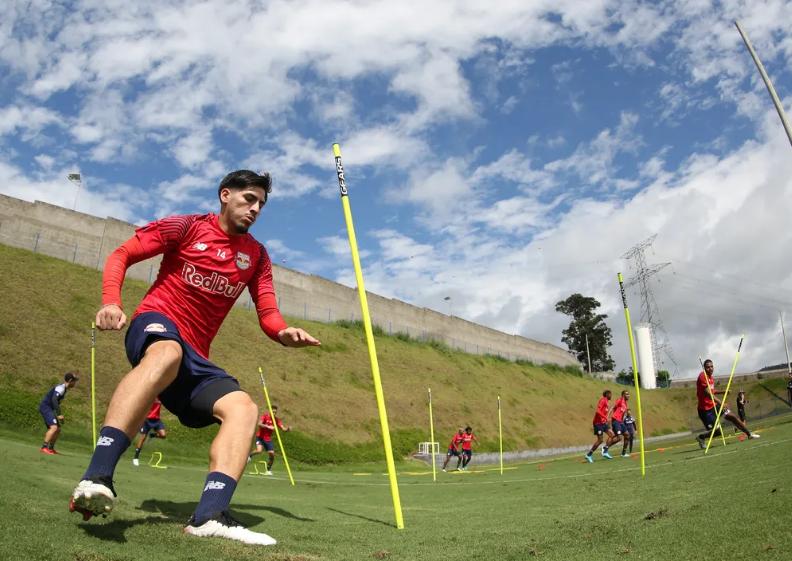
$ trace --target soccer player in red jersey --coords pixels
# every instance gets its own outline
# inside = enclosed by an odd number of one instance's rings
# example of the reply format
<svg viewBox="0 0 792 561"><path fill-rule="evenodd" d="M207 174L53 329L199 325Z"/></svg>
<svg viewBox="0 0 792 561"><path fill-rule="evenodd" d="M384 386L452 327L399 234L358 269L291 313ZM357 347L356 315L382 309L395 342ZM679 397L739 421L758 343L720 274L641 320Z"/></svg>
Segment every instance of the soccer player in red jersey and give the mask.
<svg viewBox="0 0 792 561"><path fill-rule="evenodd" d="M228 174L219 185L220 214L172 216L147 224L109 256L103 273L102 306L95 319L98 329L121 330L128 320L121 303L121 287L128 266L162 253L159 275L134 313L125 340L126 350L133 369L123 378L114 391L90 464L72 495L69 510L80 512L84 519L111 511L114 503L113 474L120 457L143 422L148 408L156 396L185 426L198 428L217 423L221 425L210 447L209 470L198 505L183 532L198 536L216 536L264 546L276 543L270 536L243 528L228 512L231 498L244 469L259 410L248 394L241 390L237 380L208 360L210 345L221 324L242 291L247 287L255 304L261 329L272 339L287 347L315 346L321 343L301 328L287 326L279 311L272 281L271 263L265 248L248 233L266 203L271 187L270 175L241 170Z"/></svg>
<svg viewBox="0 0 792 561"><path fill-rule="evenodd" d="M290 427L284 425L281 419L277 416L278 406L273 404L272 409L275 416L275 422L274 424L272 418L268 412L263 413L259 421L255 440L256 446L254 451L250 452L248 457L248 461L256 455L261 454L265 448L268 454L267 466L265 474L271 477L275 455L274 446L272 441L272 437L276 422L279 429L285 432L289 431Z"/></svg>
<svg viewBox="0 0 792 561"><path fill-rule="evenodd" d="M147 437L166 439L167 434L166 427L161 418L161 401L156 397L140 429L140 436L135 448L135 453L132 462L135 467L139 466L139 457Z"/></svg>
<svg viewBox="0 0 792 561"><path fill-rule="evenodd" d="M445 472L450 459L453 456L458 458L457 466L458 470L462 461L462 456L460 455L459 446L462 444L464 436L464 430L461 426L452 438L449 444L446 457L442 469Z"/></svg>
<svg viewBox="0 0 792 561"><path fill-rule="evenodd" d="M461 470L465 471L472 458L472 446L473 442L477 442L477 439L473 433L471 427L467 426L463 434L461 443L462 447L462 463Z"/></svg>
<svg viewBox="0 0 792 561"><path fill-rule="evenodd" d="M716 389L713 375L714 371L714 365L712 360L708 359L703 362L704 369L697 378L696 387L699 416L707 431L698 435L697 442L703 450L706 446L706 441L712 432L713 437L722 435L720 426L715 428L717 409L720 405L720 401L713 397L726 392ZM758 434L752 433L742 421L724 404L721 417L727 419L751 439L759 438Z"/></svg>
<svg viewBox="0 0 792 561"><path fill-rule="evenodd" d="M620 398L616 400L611 413L611 429L614 435L606 444L603 449L606 453L610 447L624 439L623 449L621 456L627 457L627 450L628 442L626 436L627 430L624 421L625 414L628 408L627 403L629 399L630 395L628 391L624 390L621 394Z"/></svg>
<svg viewBox="0 0 792 561"><path fill-rule="evenodd" d="M609 426L608 421L609 402L613 393L609 390L605 390L598 402L593 421L593 425L594 433L597 438L590 450L585 456L586 460L591 464L593 461L593 452L603 443L604 437L603 435L607 435L609 440L615 437ZM608 459L613 459L607 451L607 446L603 448L602 456Z"/></svg>

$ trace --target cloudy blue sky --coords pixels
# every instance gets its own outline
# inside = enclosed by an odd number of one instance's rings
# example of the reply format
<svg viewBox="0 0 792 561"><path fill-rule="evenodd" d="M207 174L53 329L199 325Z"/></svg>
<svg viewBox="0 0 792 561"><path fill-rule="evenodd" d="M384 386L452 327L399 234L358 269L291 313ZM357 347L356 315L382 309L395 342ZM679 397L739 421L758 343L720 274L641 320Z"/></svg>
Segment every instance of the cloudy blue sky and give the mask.
<svg viewBox="0 0 792 561"><path fill-rule="evenodd" d="M117 1L50 2L9 0L0 21L0 193L73 207L76 192L65 176L78 170L86 180L76 205L79 211L141 223L165 214L216 210L216 184L227 171L240 168L269 169L275 177L274 193L253 233L268 245L274 262L354 285L330 146L341 142L368 289L514 333L558 344L567 319L553 311L554 303L576 291L599 299L614 331L613 354L621 368L629 362L616 274L630 268L620 257L631 246L657 233L648 262L672 262L652 282L682 377L695 374L699 355L711 356L728 371L740 333L747 333L741 370L785 360L777 310L792 313L792 228L792 149L732 21L739 18L760 53L787 107L792 107L792 4L778 0L657 2L540 0L451 2L298 0L286 1L123 2ZM629 291L634 316L639 316L637 292Z"/></svg>

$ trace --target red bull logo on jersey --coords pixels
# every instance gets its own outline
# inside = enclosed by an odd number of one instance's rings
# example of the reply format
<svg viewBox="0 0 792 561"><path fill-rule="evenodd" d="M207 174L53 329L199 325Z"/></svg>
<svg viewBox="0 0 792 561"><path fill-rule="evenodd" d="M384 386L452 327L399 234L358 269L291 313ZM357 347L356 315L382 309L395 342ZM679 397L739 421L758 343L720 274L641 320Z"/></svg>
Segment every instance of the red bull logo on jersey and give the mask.
<svg viewBox="0 0 792 561"><path fill-rule="evenodd" d="M250 267L250 256L242 252L237 252L236 259L236 264L239 269L245 270Z"/></svg>
<svg viewBox="0 0 792 561"><path fill-rule="evenodd" d="M181 275L184 281L193 286L202 288L213 293L220 294L230 298L237 299L244 289L246 283L240 282L235 284L231 284L228 278L219 274L215 271L208 275L198 272L196 266L187 262L184 265Z"/></svg>

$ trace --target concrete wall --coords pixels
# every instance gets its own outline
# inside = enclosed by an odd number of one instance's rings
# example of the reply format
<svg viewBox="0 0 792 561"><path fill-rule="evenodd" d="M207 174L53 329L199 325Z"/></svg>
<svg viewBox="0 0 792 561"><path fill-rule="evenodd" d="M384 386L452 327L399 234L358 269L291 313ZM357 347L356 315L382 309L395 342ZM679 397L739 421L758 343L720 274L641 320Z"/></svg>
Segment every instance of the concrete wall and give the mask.
<svg viewBox="0 0 792 561"><path fill-rule="evenodd" d="M103 267L108 254L134 233L134 225L111 218L103 219L38 201L32 203L0 194L0 243L31 250L99 270ZM388 333L405 333L414 338L442 341L451 346L470 353L498 355L511 360L524 359L539 364L546 363L579 366L575 358L566 351L554 345L500 332L465 320L368 292L368 300L373 323ZM273 275L281 311L288 316L325 322L341 320L359 320L361 316L357 290L316 276L273 265ZM158 270L160 257L136 264L127 272L128 277L152 282ZM246 293L238 300L238 305L251 307L250 296Z"/></svg>

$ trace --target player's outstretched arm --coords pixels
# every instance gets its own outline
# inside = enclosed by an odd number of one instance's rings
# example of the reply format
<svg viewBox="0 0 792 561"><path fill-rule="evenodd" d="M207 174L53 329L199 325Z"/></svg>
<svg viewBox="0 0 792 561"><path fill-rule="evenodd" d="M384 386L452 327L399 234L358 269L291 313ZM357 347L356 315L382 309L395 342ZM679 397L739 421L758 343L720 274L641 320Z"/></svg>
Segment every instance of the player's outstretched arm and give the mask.
<svg viewBox="0 0 792 561"><path fill-rule="evenodd" d="M109 304L102 307L97 313L95 322L97 327L101 330L119 330L123 328L127 321L127 317L121 308L115 304Z"/></svg>
<svg viewBox="0 0 792 561"><path fill-rule="evenodd" d="M295 327L288 327L279 331L277 336L279 340L284 346L293 347L320 346L320 341L312 336L303 329Z"/></svg>

